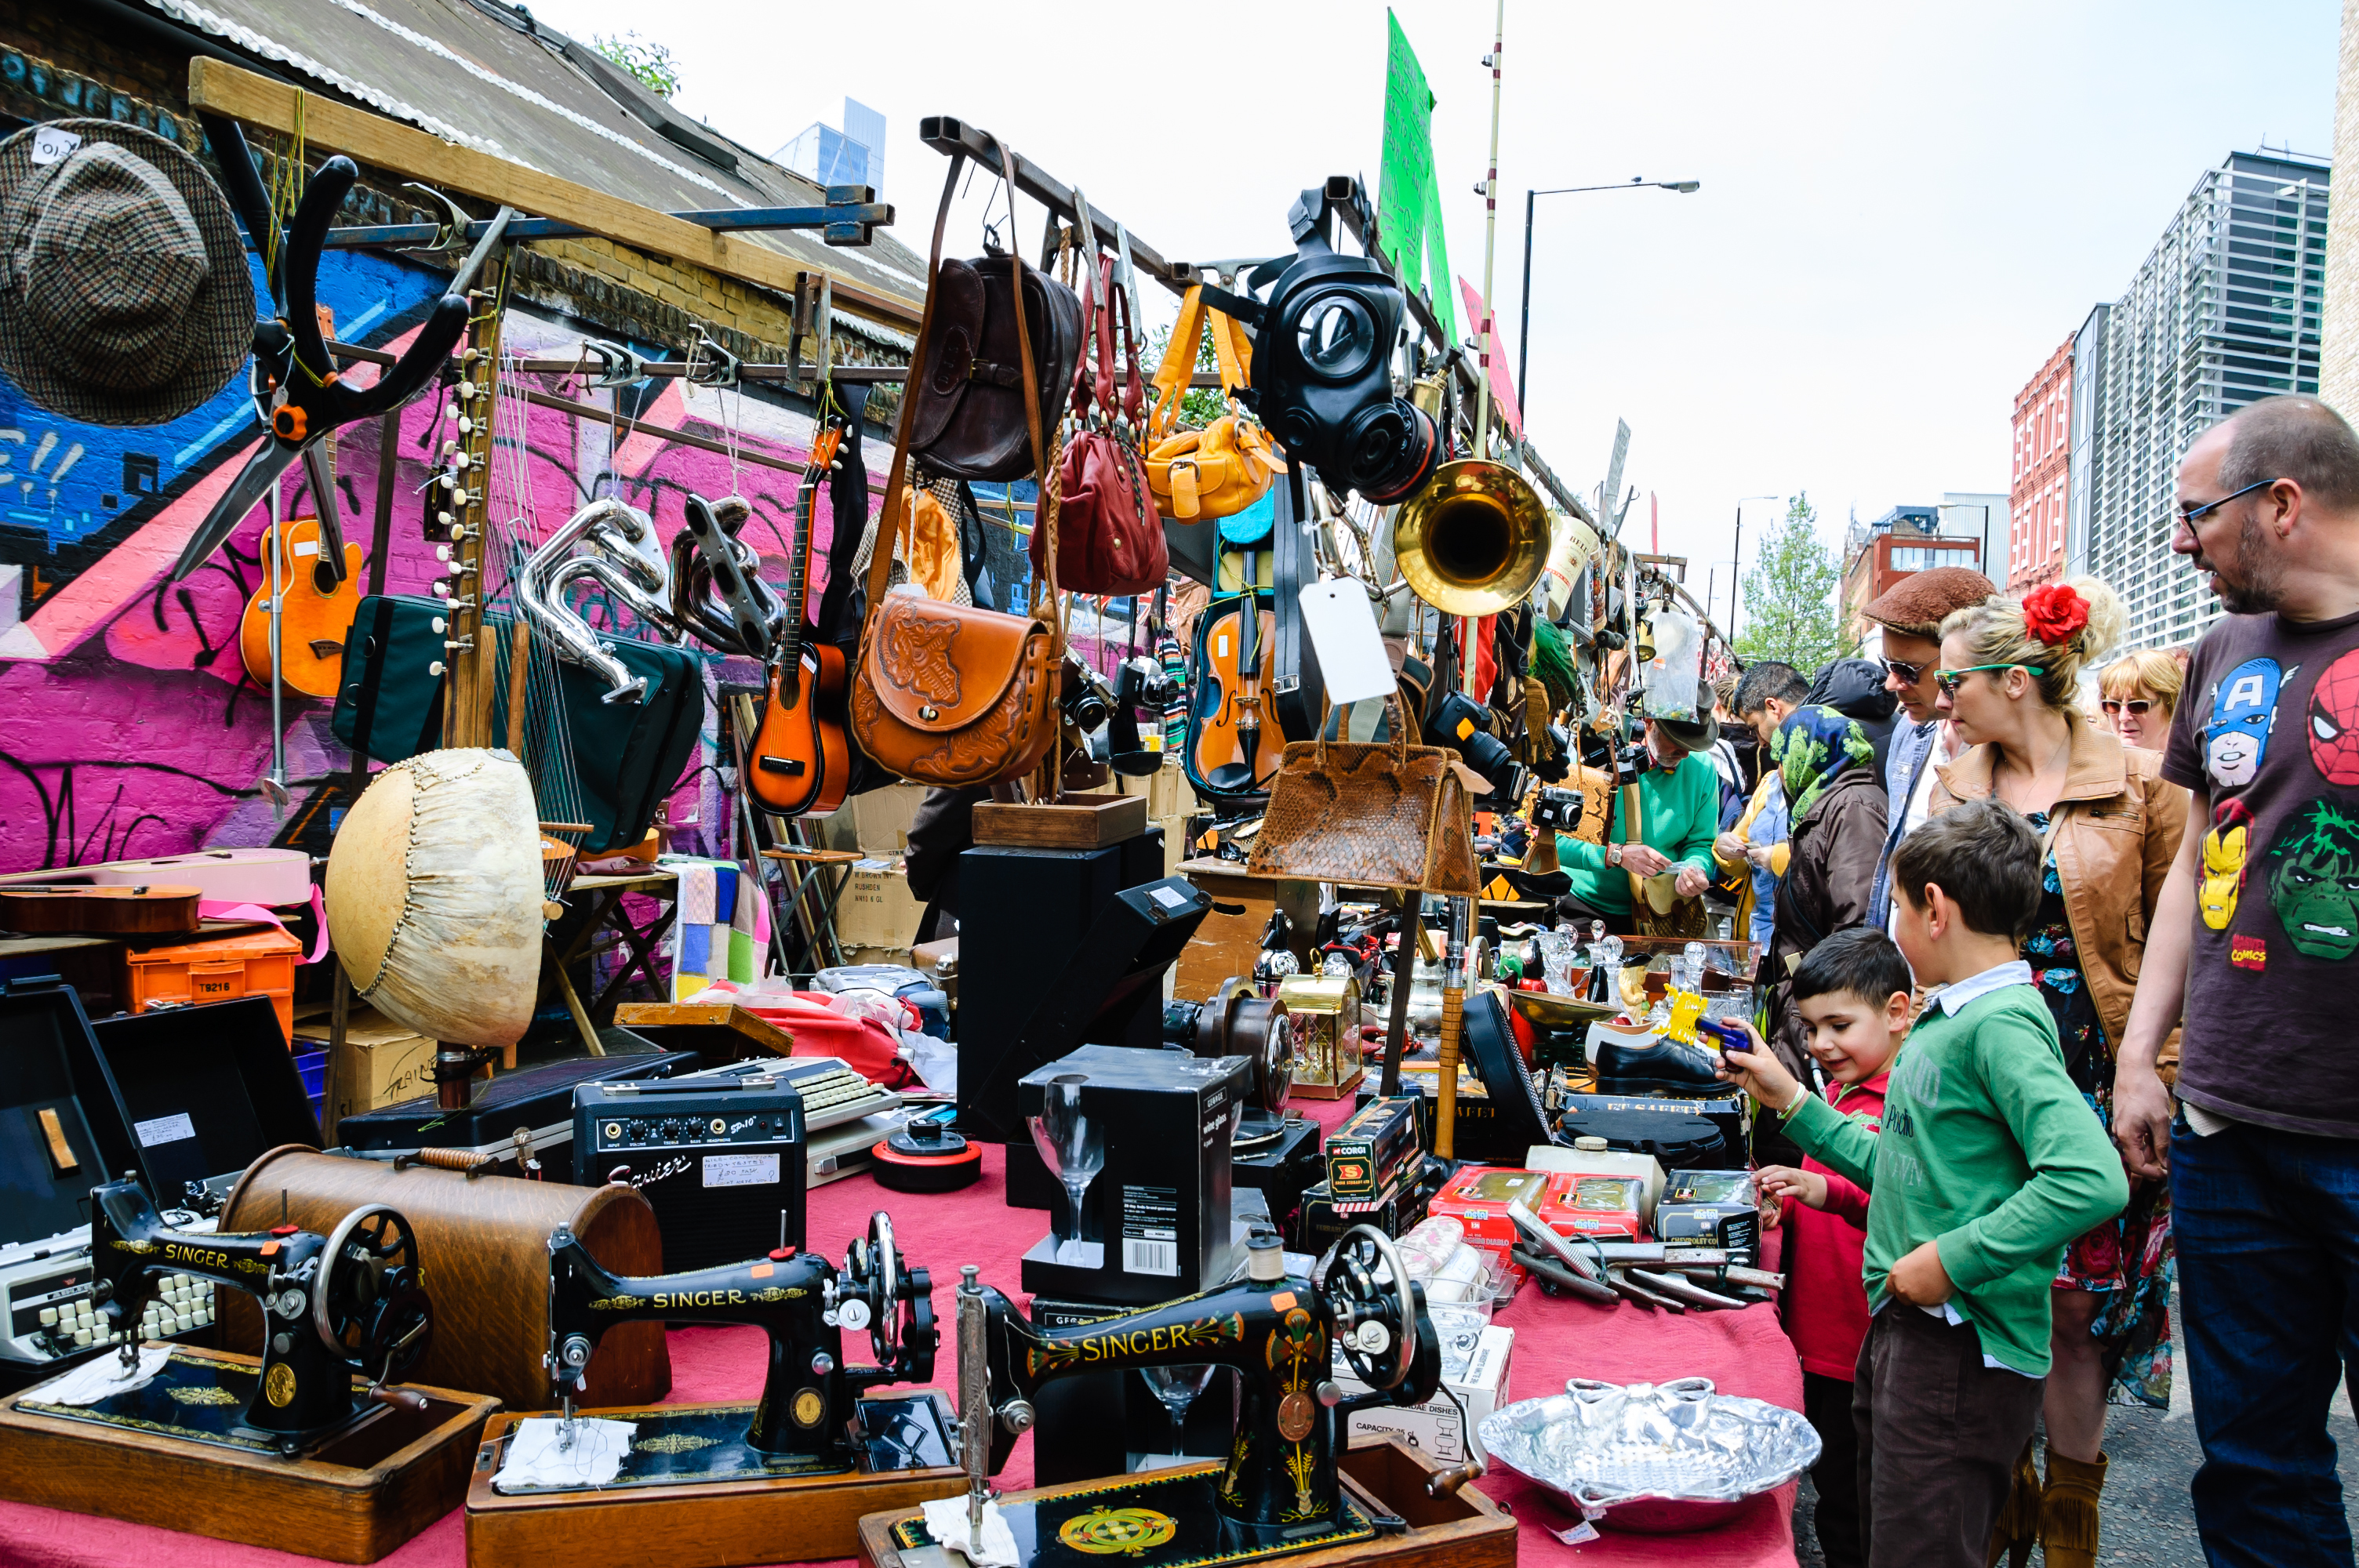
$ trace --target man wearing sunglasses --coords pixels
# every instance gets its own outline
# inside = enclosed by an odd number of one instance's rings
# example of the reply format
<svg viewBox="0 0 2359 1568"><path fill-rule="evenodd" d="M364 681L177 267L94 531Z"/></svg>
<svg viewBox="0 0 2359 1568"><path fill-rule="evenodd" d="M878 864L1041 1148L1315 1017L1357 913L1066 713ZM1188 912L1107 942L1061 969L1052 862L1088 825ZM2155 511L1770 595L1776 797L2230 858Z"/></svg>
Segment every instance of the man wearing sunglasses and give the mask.
<svg viewBox="0 0 2359 1568"><path fill-rule="evenodd" d="M1875 928L1889 928L1891 898L1888 871L1890 858L1908 830L1926 821L1935 763L1949 761L1961 748L1951 740L1944 749L1940 732L1946 728L1934 710L1940 661L1939 626L1950 612L1984 601L1995 589L1983 574L1958 567L1939 567L1908 575L1865 607L1864 615L1879 628L1885 688L1896 695L1902 711L1890 741L1885 765L1889 822L1870 890L1866 924Z"/></svg>
<svg viewBox="0 0 2359 1568"><path fill-rule="evenodd" d="M2189 1378L2204 1461L2191 1485L2199 1530L2212 1564L2351 1565L2354 1556L2326 1416L2359 1322L2359 1078L2350 1056L2359 951L2359 435L2315 397L2277 396L2251 405L2199 438L2180 467L2171 541L2231 611L2196 646L2163 758L2162 775L2191 792L2187 827L2160 892L2116 1063L2113 1130L2132 1177L2169 1178ZM2178 1113L2154 1064L2183 1012Z"/></svg>

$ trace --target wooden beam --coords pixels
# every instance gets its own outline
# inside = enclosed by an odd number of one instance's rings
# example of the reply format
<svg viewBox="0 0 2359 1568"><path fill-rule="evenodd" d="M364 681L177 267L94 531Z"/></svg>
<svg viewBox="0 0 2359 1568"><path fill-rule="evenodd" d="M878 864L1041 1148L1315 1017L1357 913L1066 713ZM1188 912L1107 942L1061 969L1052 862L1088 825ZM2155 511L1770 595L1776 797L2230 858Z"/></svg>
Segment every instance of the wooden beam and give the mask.
<svg viewBox="0 0 2359 1568"><path fill-rule="evenodd" d="M300 93L303 134L309 146L349 154L359 161L453 192L508 205L531 215L561 220L642 252L679 260L713 273L791 295L799 274L824 268L494 156L446 142L436 135L318 94ZM191 108L224 114L280 134L292 134L299 90L200 55L189 61ZM872 289L831 272L838 306L900 330L914 330L920 320L920 301Z"/></svg>

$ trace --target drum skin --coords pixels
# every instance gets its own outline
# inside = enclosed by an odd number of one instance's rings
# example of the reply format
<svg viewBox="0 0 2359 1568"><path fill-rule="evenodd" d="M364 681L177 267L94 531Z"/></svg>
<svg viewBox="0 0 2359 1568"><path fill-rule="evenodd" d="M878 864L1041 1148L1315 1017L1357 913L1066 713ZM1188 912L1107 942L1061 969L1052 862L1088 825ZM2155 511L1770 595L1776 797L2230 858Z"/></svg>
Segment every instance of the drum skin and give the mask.
<svg viewBox="0 0 2359 1568"><path fill-rule="evenodd" d="M297 1144L266 1152L245 1171L223 1205L219 1228L225 1233L265 1229L286 1221L324 1235L354 1208L379 1203L401 1213L415 1233L433 1319L430 1346L406 1381L496 1397L512 1411L551 1411L559 1402L543 1357L548 1349L548 1236L560 1225L569 1227L603 1267L621 1275L662 1273L660 1235L652 1208L637 1190L617 1184L593 1188L412 1166L396 1172L390 1162L321 1154ZM670 1366L661 1322L620 1324L604 1334L588 1368L587 1400L600 1406L658 1401L670 1389ZM260 1351L261 1316L254 1297L224 1289L219 1294L223 1347L255 1355Z"/></svg>
<svg viewBox="0 0 2359 1568"><path fill-rule="evenodd" d="M511 754L483 748L427 752L381 771L346 815L332 843L325 881L326 912L335 950L361 1001L431 1040L477 1047L504 1047L516 1044L530 1022L541 959L543 876L535 801L525 770Z"/></svg>

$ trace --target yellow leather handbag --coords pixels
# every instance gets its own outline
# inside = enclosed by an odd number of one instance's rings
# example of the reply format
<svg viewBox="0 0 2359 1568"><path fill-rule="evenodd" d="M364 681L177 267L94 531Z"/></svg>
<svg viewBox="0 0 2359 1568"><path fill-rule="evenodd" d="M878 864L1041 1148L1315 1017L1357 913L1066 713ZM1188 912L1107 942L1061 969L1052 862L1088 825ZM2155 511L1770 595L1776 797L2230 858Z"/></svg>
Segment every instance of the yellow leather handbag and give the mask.
<svg viewBox="0 0 2359 1568"><path fill-rule="evenodd" d="M1204 305L1199 285L1188 290L1165 357L1156 375L1157 402L1148 420L1149 448L1145 464L1151 490L1165 518L1184 523L1231 516L1254 504L1266 492L1275 473L1287 467L1260 427L1233 411L1201 430L1177 429L1180 401L1187 393L1204 325L1209 316L1224 394L1250 384L1250 347L1237 321Z"/></svg>

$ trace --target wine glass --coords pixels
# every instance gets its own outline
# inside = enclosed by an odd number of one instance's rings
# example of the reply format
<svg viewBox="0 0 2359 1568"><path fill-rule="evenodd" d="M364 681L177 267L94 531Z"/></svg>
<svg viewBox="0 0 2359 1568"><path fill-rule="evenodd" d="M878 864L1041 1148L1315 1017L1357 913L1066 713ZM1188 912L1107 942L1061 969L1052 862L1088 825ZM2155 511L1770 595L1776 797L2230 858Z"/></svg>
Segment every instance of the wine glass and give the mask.
<svg viewBox="0 0 2359 1568"><path fill-rule="evenodd" d="M1701 991L1706 957L1705 945L1699 941L1689 941L1682 949L1683 971L1680 988L1692 993Z"/></svg>
<svg viewBox="0 0 2359 1568"><path fill-rule="evenodd" d="M1184 1460L1184 1420L1192 1402L1205 1390L1216 1368L1212 1364L1146 1367L1139 1370L1170 1418L1172 1435L1172 1452L1175 1459Z"/></svg>
<svg viewBox="0 0 2359 1568"><path fill-rule="evenodd" d="M1068 1195L1072 1235L1060 1240L1055 1254L1059 1261L1086 1264L1082 1253L1083 1195L1104 1164L1105 1146L1103 1121L1082 1113L1082 1091L1088 1080L1085 1074L1068 1074L1056 1076L1044 1086L1041 1113L1026 1119L1041 1158L1062 1183Z"/></svg>
<svg viewBox="0 0 2359 1568"><path fill-rule="evenodd" d="M1573 993L1570 976L1577 957L1577 946L1571 935L1560 932L1543 933L1537 938L1546 986L1549 993L1568 997Z"/></svg>

